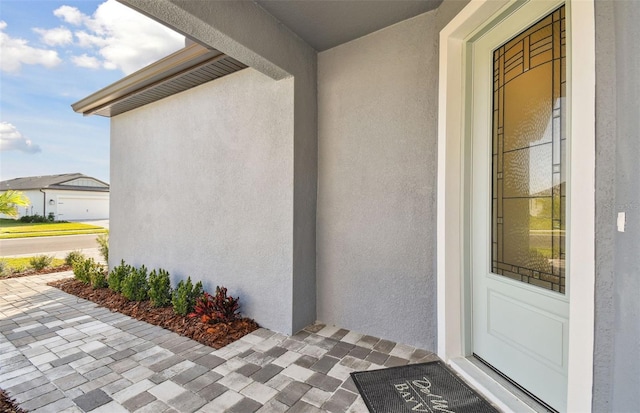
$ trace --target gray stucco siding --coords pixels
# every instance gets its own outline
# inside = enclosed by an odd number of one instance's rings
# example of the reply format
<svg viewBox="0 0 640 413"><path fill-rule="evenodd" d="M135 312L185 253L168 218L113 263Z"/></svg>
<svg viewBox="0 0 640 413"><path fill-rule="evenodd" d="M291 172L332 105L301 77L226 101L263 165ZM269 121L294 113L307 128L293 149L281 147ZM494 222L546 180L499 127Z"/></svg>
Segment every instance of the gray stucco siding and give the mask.
<svg viewBox="0 0 640 413"><path fill-rule="evenodd" d="M596 265L593 411L627 412L637 410L640 400L640 357L640 301L638 297L640 290L640 261L637 256L640 249L640 168L638 162L640 155L640 118L638 110L640 99L640 29L636 23L640 18L640 3L631 1L595 1L596 43ZM617 232L616 221L618 212L626 212L626 227L624 232Z"/></svg>
<svg viewBox="0 0 640 413"><path fill-rule="evenodd" d="M637 297L640 293L640 260L638 256L640 249L640 163L640 111L638 107L640 100L640 31L638 24L640 17L640 2L615 2L614 12L616 47L616 108L617 114L616 141L616 212L626 212L626 227L624 233L618 232L615 238L615 273L614 292L615 308L613 360L613 378L612 411L631 411L638 408L640 401L640 355L640 301Z"/></svg>
<svg viewBox="0 0 640 413"><path fill-rule="evenodd" d="M116 265L122 259L137 266L144 264L151 269L161 267L171 271L173 284L190 275L194 281L202 280L207 290L214 291L216 284L228 287L231 295L240 295L243 313L269 329L291 333L291 301L292 285L293 133L293 78L274 81L251 68L113 118L111 132L112 170L111 266Z"/></svg>
<svg viewBox="0 0 640 413"><path fill-rule="evenodd" d="M126 0L118 0L156 19L191 38L231 56L273 79L293 82L295 107L291 106L293 123L293 182L292 233L294 249L291 255L294 293L286 295L286 299L293 307L288 315L290 332L295 332L316 321L315 261L316 243L315 223L317 184L317 109L316 51L256 3L247 1ZM273 118L271 122L278 122L278 118Z"/></svg>
<svg viewBox="0 0 640 413"><path fill-rule="evenodd" d="M435 13L430 12L321 53L318 57L318 104L319 176L317 226L317 274L318 320L360 332L435 350L436 343L435 216L437 149L437 58Z"/></svg>

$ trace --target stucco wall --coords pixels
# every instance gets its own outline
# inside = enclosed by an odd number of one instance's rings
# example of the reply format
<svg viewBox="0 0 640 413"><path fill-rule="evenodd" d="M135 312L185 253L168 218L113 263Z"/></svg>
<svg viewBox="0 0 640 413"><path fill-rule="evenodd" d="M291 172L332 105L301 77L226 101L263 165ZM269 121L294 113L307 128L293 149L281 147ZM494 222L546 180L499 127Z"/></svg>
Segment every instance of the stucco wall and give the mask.
<svg viewBox="0 0 640 413"><path fill-rule="evenodd" d="M593 411L611 411L614 313L613 304L614 259L615 217L615 173L611 173L615 164L616 149L615 92L615 52L614 43L613 2L597 2L595 7L596 39L596 208L595 226L596 232L595 242L596 258L595 304L594 364Z"/></svg>
<svg viewBox="0 0 640 413"><path fill-rule="evenodd" d="M637 112L640 98L640 29L636 23L640 18L640 2L596 2L597 95L596 217L596 324L595 335L593 411L636 411L640 402L640 357L640 301L637 296L640 291L640 261L637 256L640 249L640 167L638 163L640 156L640 117ZM624 233L616 231L615 221L618 212L626 212L626 228Z"/></svg>
<svg viewBox="0 0 640 413"><path fill-rule="evenodd" d="M616 156L616 212L625 211L627 224L624 233L617 233L615 246L616 250L615 281L614 293L616 298L615 306L616 314L614 328L613 398L612 411L632 411L640 405L640 357L640 299L640 260L638 256L640 249L640 162L640 111L638 107L640 100L640 37L640 2L615 2L616 64L617 83L616 87L617 133ZM637 355L629 358L628 355Z"/></svg>
<svg viewBox="0 0 640 413"><path fill-rule="evenodd" d="M220 50L260 72L277 80L293 77L295 107L294 111L293 148L294 153L293 172L293 253L292 257L293 275L293 294L286 297L294 303L289 317L293 319L292 330L296 331L315 321L316 308L315 271L316 236L315 225L317 182L317 147L316 52L285 26L254 2L246 1L139 0L118 0L141 12L204 44Z"/></svg>
<svg viewBox="0 0 640 413"><path fill-rule="evenodd" d="M280 332L292 333L292 300L293 120L293 78L276 81L252 69L247 69L113 118L111 129L111 266L123 259L134 265L144 264L151 268L161 267L170 271L174 282L189 275L195 280L202 280L210 292L219 284L228 287L231 295L240 295L243 313L255 319L263 326Z"/></svg>
<svg viewBox="0 0 640 413"><path fill-rule="evenodd" d="M430 12L321 53L318 57L318 158L317 264L318 320L364 333L436 350L436 283L435 279L437 94L437 35L434 12Z"/></svg>

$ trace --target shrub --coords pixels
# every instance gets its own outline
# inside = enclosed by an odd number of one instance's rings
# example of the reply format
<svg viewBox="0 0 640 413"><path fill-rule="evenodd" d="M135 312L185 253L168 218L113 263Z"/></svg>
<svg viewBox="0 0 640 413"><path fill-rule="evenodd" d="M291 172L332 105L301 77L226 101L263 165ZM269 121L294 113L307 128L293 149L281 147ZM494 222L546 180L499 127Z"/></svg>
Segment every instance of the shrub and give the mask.
<svg viewBox="0 0 640 413"><path fill-rule="evenodd" d="M32 257L29 261L30 265L37 271L43 270L45 268L51 265L52 262L54 258L54 256L41 255L39 255Z"/></svg>
<svg viewBox="0 0 640 413"><path fill-rule="evenodd" d="M88 258L81 260L77 260L73 262L73 270L75 278L82 282L86 284L93 284L92 279L97 283L97 279L99 278L99 274L103 274L103 267L92 258Z"/></svg>
<svg viewBox="0 0 640 413"><path fill-rule="evenodd" d="M151 303L154 307L164 307L170 304L171 300L171 290L169 273L166 270L160 269L158 271L154 270L149 274L149 296Z"/></svg>
<svg viewBox="0 0 640 413"><path fill-rule="evenodd" d="M76 250L68 253L65 258L65 264L71 266L72 266L74 261L78 260L82 260L86 259L85 255L80 251Z"/></svg>
<svg viewBox="0 0 640 413"><path fill-rule="evenodd" d="M175 313L181 315L186 315L189 311L189 297L192 293L192 285L190 277L188 277L187 281L181 280L178 284L172 295L172 302L173 308Z"/></svg>
<svg viewBox="0 0 640 413"><path fill-rule="evenodd" d="M10 275L12 271L7 261L3 259L0 259L0 276L3 276Z"/></svg>
<svg viewBox="0 0 640 413"><path fill-rule="evenodd" d="M199 317L203 323L207 323L212 321L214 312L215 313L213 296L206 292L200 297L196 301L194 307L194 311L187 316L192 317Z"/></svg>
<svg viewBox="0 0 640 413"><path fill-rule="evenodd" d="M197 299L203 296L204 292L203 285L201 281L198 281L195 285L192 292L191 299L194 306Z"/></svg>
<svg viewBox="0 0 640 413"><path fill-rule="evenodd" d="M20 222L27 223L46 223L50 221L45 217L37 214L33 215L26 215L20 218Z"/></svg>
<svg viewBox="0 0 640 413"><path fill-rule="evenodd" d="M100 254L103 258L106 263L108 263L109 251L109 235L110 234L106 233L98 236L96 239L99 245L99 252Z"/></svg>
<svg viewBox="0 0 640 413"><path fill-rule="evenodd" d="M189 314L189 317L200 317L202 322L209 323L230 322L239 318L239 298L234 298L231 296L227 296L227 288L218 286L216 289L216 294L213 296L205 292L196 302L193 313Z"/></svg>
<svg viewBox="0 0 640 413"><path fill-rule="evenodd" d="M34 215L26 215L20 218L19 221L25 223L48 223L55 222L62 223L66 223L69 221L55 221L55 217L53 213L49 213L47 217L36 214Z"/></svg>
<svg viewBox="0 0 640 413"><path fill-rule="evenodd" d="M9 273L21 273L27 271L28 267L26 264L22 264L20 263L18 264L13 264L9 266Z"/></svg>
<svg viewBox="0 0 640 413"><path fill-rule="evenodd" d="M122 282L130 273L134 271L134 268L129 265L125 264L125 260L121 260L121 264L113 268L110 273L107 280L110 289L116 292L122 292Z"/></svg>
<svg viewBox="0 0 640 413"><path fill-rule="evenodd" d="M216 310L216 319L223 322L228 322L233 321L239 318L239 312L240 306L238 297L227 296L227 288L218 286L216 288L216 293L214 297L214 306Z"/></svg>
<svg viewBox="0 0 640 413"><path fill-rule="evenodd" d="M100 269L97 271L92 271L90 274L90 282L93 289L95 289L104 288L108 286L107 279L105 272L102 268L98 268Z"/></svg>
<svg viewBox="0 0 640 413"><path fill-rule="evenodd" d="M189 276L186 281L182 280L178 284L177 288L174 291L172 297L172 303L175 313L181 315L185 316L193 311L196 300L204 294L202 283L198 282L194 287Z"/></svg>
<svg viewBox="0 0 640 413"><path fill-rule="evenodd" d="M148 290L149 288L147 278L147 269L144 265L137 269L133 269L121 282L121 291L124 297L133 301L145 301L148 297Z"/></svg>
<svg viewBox="0 0 640 413"><path fill-rule="evenodd" d="M79 281L81 281L86 284L90 284L91 280L85 268L85 263L89 260L77 260L72 264L73 268L73 276Z"/></svg>

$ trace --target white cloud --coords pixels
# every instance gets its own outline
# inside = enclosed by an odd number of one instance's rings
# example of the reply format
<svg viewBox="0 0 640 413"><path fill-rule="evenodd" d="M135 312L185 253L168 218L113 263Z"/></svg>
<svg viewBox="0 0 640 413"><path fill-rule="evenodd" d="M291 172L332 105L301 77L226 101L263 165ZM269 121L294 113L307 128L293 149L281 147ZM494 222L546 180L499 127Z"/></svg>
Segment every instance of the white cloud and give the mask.
<svg viewBox="0 0 640 413"><path fill-rule="evenodd" d="M90 34L85 31L75 31L75 37L77 38L77 42L78 46L85 48L99 47L103 47L108 44L108 40L102 37Z"/></svg>
<svg viewBox="0 0 640 413"><path fill-rule="evenodd" d="M62 19L66 22L75 25L80 25L83 21L86 16L84 15L75 7L64 5L54 11L54 15Z"/></svg>
<svg viewBox="0 0 640 413"><path fill-rule="evenodd" d="M72 32L68 29L64 27L57 27L59 28L50 29L34 28L33 30L41 36L41 40L46 44L50 46L63 45L69 44L73 42L73 37Z"/></svg>
<svg viewBox="0 0 640 413"><path fill-rule="evenodd" d="M0 70L7 72L19 72L23 64L39 64L49 68L56 66L62 62L57 51L65 51L64 55L71 55L71 62L79 67L95 69L120 70L125 74L129 74L162 58L184 46L184 37L159 23L114 0L107 0L100 4L92 16L83 13L76 7L63 5L52 13L63 21L63 25L56 28L33 28L34 32L39 34L42 44L58 48L57 50L34 47L25 39L13 38L6 33L7 23L0 20L0 42L2 58L0 62Z"/></svg>
<svg viewBox="0 0 640 413"><path fill-rule="evenodd" d="M93 56L90 56L86 54L83 54L79 56L72 56L72 61L76 66L85 68L96 69L100 68L102 66L100 60Z"/></svg>
<svg viewBox="0 0 640 413"><path fill-rule="evenodd" d="M37 145L33 144L32 141L23 136L17 129L15 126L7 122L0 122L0 151L5 151L16 150L32 154L41 152L41 148Z"/></svg>
<svg viewBox="0 0 640 413"><path fill-rule="evenodd" d="M75 8L68 6L62 6L53 13L62 19L79 27L74 33L78 46L87 49L86 57L92 57L99 59L101 67L108 69L119 69L127 75L160 59L184 46L184 37L153 20L113 0L107 0L99 6L92 16L85 15ZM74 59L73 62L78 65L88 63L87 59Z"/></svg>
<svg viewBox="0 0 640 413"><path fill-rule="evenodd" d="M39 64L49 68L54 67L62 62L55 50L51 50L36 48L28 45L28 41L23 39L11 37L3 31L7 26L7 22L0 21L0 53L3 57L0 60L0 70L14 73L20 71L23 64Z"/></svg>

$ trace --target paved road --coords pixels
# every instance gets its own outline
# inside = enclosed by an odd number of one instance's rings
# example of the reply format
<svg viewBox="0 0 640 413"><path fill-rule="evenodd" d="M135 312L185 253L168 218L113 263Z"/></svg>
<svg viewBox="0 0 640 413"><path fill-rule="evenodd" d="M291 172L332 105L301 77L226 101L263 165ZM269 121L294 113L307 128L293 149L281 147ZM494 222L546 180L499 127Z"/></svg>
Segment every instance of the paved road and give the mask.
<svg viewBox="0 0 640 413"><path fill-rule="evenodd" d="M21 238L15 239L4 239L0 240L0 256L7 256L25 254L35 254L51 252L77 250L92 248L98 248L96 237L100 234L90 234L88 235L56 236L52 237Z"/></svg>

